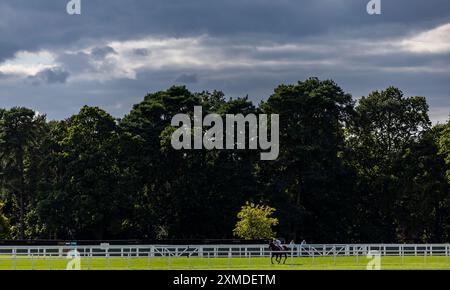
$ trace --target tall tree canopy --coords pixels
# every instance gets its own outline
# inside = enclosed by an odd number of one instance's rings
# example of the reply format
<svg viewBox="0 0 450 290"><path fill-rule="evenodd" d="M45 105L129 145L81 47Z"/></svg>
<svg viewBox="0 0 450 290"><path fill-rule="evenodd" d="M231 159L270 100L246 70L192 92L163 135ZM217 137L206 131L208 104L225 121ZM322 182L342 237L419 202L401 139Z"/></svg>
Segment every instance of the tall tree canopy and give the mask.
<svg viewBox="0 0 450 290"><path fill-rule="evenodd" d="M244 238L270 237L275 229L280 237L319 243L368 242L445 242L450 236L450 124L432 126L428 116L428 106L424 97L407 97L396 87L373 92L357 102L333 81L311 78L294 84L278 86L267 100L255 106L247 97L228 98L220 91L193 93L183 86L173 86L166 90L149 94L122 119L116 119L100 108L85 106L76 114L65 120L47 122L46 117L26 108L0 109L0 238L61 239L194 239L233 238L235 233ZM193 116L195 106L201 106L204 115L214 113L224 120L226 114L280 114L280 150L278 160L260 161L260 151L231 149L225 150L176 150L171 147L172 117L180 112ZM271 227L254 225L254 216L270 222ZM277 222L269 216L273 211L275 207ZM270 207L260 207L251 205L264 204Z"/></svg>
<svg viewBox="0 0 450 290"><path fill-rule="evenodd" d="M120 233L124 209L128 204L127 190L122 186L121 171L118 165L120 145L120 133L116 122L109 114L98 108L86 106L76 115L67 120L55 125L50 132L52 144L48 157L50 158L48 165L53 170L49 173L52 183L44 193L45 198L41 200L38 207L41 218L51 232L58 237L82 238L86 239L93 238L100 239Z"/></svg>
<svg viewBox="0 0 450 290"><path fill-rule="evenodd" d="M25 219L27 212L32 204L37 188L37 179L40 154L39 150L46 130L45 116L40 115L32 110L25 108L13 108L10 110L0 110L0 170L1 184L4 191L8 196L7 199L13 208L14 213L13 217L13 221L17 223L17 229L16 236L20 239L25 238Z"/></svg>
<svg viewBox="0 0 450 290"><path fill-rule="evenodd" d="M296 239L305 238L312 240L316 236L326 236L331 240L333 235L337 238L348 230L344 221L347 217L345 201L348 193L340 187L347 188L346 181L343 175L349 174L344 167L340 155L344 148L344 126L351 115L353 107L353 102L350 95L345 93L338 85L331 81L321 81L315 77L294 85L280 85L266 102L261 105L262 112L280 114L280 156L275 162L261 162L260 181L261 190L280 212L280 220L284 221L283 231ZM340 221L335 218L337 214L342 215Z"/></svg>

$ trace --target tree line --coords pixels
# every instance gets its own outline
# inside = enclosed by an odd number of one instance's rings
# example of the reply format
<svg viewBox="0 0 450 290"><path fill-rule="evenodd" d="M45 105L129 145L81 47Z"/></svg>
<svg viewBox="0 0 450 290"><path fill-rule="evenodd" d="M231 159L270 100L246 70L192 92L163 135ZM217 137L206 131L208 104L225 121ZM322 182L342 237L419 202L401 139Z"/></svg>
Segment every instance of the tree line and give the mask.
<svg viewBox="0 0 450 290"><path fill-rule="evenodd" d="M447 242L450 234L450 123L431 126L426 97L408 97L394 87L372 93L356 101L333 81L311 78L291 85L279 85L268 99L255 106L247 97L227 99L221 91L192 93L184 86L174 86L164 91L149 94L123 118L117 120L101 108L84 106L79 113L61 121L47 121L46 116L22 107L0 110L0 239L220 239L231 238L240 208L248 202L276 208L275 216L279 222L276 229L279 236L291 239L331 243L356 242ZM194 106L203 106L203 114L280 114L280 152L277 160L261 161L256 150L174 150L171 146L171 118L178 113L193 114Z"/></svg>

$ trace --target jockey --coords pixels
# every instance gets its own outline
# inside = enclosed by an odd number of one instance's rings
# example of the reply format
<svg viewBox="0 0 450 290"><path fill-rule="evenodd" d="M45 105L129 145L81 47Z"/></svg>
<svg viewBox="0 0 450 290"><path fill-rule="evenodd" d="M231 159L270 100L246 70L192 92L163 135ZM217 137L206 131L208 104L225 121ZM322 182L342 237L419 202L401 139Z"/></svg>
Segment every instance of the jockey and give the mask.
<svg viewBox="0 0 450 290"><path fill-rule="evenodd" d="M284 249L280 240L279 239L275 239L274 243L276 247L277 246L282 252Z"/></svg>

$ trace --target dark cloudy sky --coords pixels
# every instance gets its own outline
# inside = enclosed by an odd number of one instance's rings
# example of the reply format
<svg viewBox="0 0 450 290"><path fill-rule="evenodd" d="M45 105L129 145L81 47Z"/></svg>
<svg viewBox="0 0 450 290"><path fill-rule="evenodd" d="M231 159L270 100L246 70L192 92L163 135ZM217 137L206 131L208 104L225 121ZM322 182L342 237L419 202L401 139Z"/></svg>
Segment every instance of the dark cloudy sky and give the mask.
<svg viewBox="0 0 450 290"><path fill-rule="evenodd" d="M119 118L129 111L134 103L140 102L146 93L168 88L171 84L184 84L194 91L219 89L231 97L247 95L256 102L268 97L276 86L282 83L291 83L312 76L334 80L356 98L391 85L400 87L406 95L427 95L433 121L446 121L450 112L450 0L382 0L382 16L369 16L366 11L367 0L82 0L82 16L69 16L66 12L67 0L0 0L0 107L26 106L48 114L49 119L63 119L77 112L83 104L100 106Z"/></svg>

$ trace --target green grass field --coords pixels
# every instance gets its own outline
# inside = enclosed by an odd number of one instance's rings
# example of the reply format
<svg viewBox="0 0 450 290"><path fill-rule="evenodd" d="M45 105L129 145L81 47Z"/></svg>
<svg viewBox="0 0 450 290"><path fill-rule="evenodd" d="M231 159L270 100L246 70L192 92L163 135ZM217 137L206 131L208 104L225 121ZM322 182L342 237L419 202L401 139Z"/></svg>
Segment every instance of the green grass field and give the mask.
<svg viewBox="0 0 450 290"><path fill-rule="evenodd" d="M270 264L269 258L212 258L208 260L207 258L150 258L111 258L109 260L105 258L85 258L81 259L81 270L186 270L301 270L365 270L368 260L364 257L337 257L336 260L332 257L298 258L288 258L285 265ZM439 270L450 269L450 263L446 257L429 257L420 256L416 257L381 257L381 270L415 270L419 269L432 270ZM65 270L67 266L68 261L65 257L61 258L55 257L51 259L42 257L17 257L15 264L13 258L4 256L0 258L0 270Z"/></svg>

